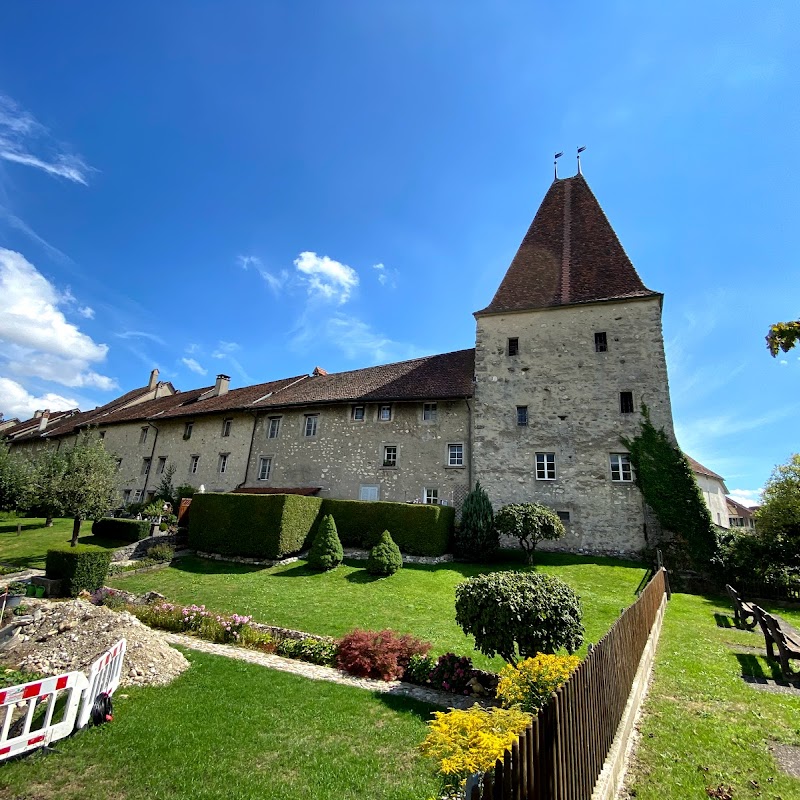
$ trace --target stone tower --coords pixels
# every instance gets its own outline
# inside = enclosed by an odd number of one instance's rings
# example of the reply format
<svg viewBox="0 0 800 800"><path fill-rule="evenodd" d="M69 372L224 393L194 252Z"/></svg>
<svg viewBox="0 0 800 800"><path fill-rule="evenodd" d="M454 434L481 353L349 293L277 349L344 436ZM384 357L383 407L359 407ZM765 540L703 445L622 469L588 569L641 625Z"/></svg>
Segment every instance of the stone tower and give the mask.
<svg viewBox="0 0 800 800"><path fill-rule="evenodd" d="M539 502L559 512L569 533L555 548L596 552L637 552L648 544L647 511L641 494L634 484L626 449L619 439L638 433L642 402L648 406L653 423L674 438L661 320L663 295L645 287L582 174L553 181L490 305L475 314L477 325L473 432L473 476L487 491L496 509L510 502Z"/></svg>

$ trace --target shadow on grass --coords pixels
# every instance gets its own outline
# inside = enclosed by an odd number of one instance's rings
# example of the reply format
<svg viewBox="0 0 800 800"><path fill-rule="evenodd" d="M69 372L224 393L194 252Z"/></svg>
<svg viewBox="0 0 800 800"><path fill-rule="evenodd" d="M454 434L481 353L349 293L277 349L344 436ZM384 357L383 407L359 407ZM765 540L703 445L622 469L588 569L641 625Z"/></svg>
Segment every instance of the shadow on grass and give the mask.
<svg viewBox="0 0 800 800"><path fill-rule="evenodd" d="M0 526L0 537L4 534L16 534L18 524L20 524L20 530L24 531L29 530L50 530L43 525L45 524L38 522L21 522L21 520L14 520L12 521L4 521Z"/></svg>
<svg viewBox="0 0 800 800"><path fill-rule="evenodd" d="M346 580L351 583L358 584L370 584L390 576L383 576L371 574L364 569L359 569L346 576Z"/></svg>
<svg viewBox="0 0 800 800"><path fill-rule="evenodd" d="M432 713L435 711L445 710L437 706L426 703L422 701L389 692L373 692L374 697L379 700L390 709L399 714L409 714L417 717L424 722L428 722L432 717Z"/></svg>
<svg viewBox="0 0 800 800"><path fill-rule="evenodd" d="M196 556L185 556L172 562L169 569L192 574L204 575L225 574L246 574L263 570L267 567L256 565L242 564L235 562L220 561L200 558Z"/></svg>
<svg viewBox="0 0 800 800"><path fill-rule="evenodd" d="M717 627L721 628L725 628L729 629L734 627L732 618L726 614L718 612L714 612L714 616Z"/></svg>
<svg viewBox="0 0 800 800"><path fill-rule="evenodd" d="M764 680L768 679L778 681L783 681L779 663L751 654L736 653L735 656L739 662L742 676ZM765 670L765 664L769 671L769 675Z"/></svg>

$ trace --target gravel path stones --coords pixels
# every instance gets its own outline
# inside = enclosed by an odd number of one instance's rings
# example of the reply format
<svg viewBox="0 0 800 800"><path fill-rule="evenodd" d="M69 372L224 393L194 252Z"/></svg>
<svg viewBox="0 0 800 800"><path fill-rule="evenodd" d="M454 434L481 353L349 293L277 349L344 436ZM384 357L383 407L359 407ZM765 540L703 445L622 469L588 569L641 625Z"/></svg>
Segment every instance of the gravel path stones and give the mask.
<svg viewBox="0 0 800 800"><path fill-rule="evenodd" d="M476 703L485 707L495 704L491 701L469 696L459 696L398 681L388 682L377 680L353 677L333 668L321 666L235 646L213 643L186 635L174 633L163 634L167 641L187 648L261 665L268 668L291 673L313 680L323 680L376 692L408 697L445 708L469 709Z"/></svg>

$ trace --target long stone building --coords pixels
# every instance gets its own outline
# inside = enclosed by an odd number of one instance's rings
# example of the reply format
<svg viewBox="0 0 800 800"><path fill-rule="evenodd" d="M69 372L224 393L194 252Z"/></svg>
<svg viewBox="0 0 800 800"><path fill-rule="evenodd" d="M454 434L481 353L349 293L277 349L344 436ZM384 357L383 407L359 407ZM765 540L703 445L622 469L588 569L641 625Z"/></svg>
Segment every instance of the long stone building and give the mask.
<svg viewBox="0 0 800 800"><path fill-rule="evenodd" d="M635 552L645 547L654 530L621 440L638 432L642 402L648 406L653 422L674 438L661 324L662 295L644 286L582 174L553 182L492 301L478 313L475 348L335 374L317 368L311 373L232 390L228 376L220 375L213 386L181 392L152 372L148 384L90 412L38 413L32 420L3 428L0 434L15 447L67 446L84 427L96 428L118 460L122 503L151 498L167 465L175 466L174 482L214 490L300 491L338 498L460 504L471 486L480 480L496 508L509 502L538 501L558 511L569 532L559 548L599 552Z"/></svg>

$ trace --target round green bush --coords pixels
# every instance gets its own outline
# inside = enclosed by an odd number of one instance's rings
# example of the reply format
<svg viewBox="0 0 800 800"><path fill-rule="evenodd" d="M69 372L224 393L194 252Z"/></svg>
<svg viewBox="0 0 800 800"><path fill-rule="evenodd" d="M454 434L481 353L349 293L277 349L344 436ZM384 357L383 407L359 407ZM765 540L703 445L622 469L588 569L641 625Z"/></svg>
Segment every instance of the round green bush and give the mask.
<svg viewBox="0 0 800 800"><path fill-rule="evenodd" d="M489 657L499 654L509 663L515 664L518 657L527 658L540 653L554 653L563 647L571 654L581 646L583 639L582 611L578 595L562 580L550 575L531 572L504 571L475 576L456 586L456 621L466 635L474 635L477 649Z"/></svg>
<svg viewBox="0 0 800 800"><path fill-rule="evenodd" d="M366 569L370 574L387 576L393 574L399 570L403 564L401 552L388 531L384 531L381 536L378 542L371 550L367 562Z"/></svg>
<svg viewBox="0 0 800 800"><path fill-rule="evenodd" d="M311 568L321 571L328 571L338 566L343 561L343 550L332 515L325 515L320 523L308 555L308 564Z"/></svg>

